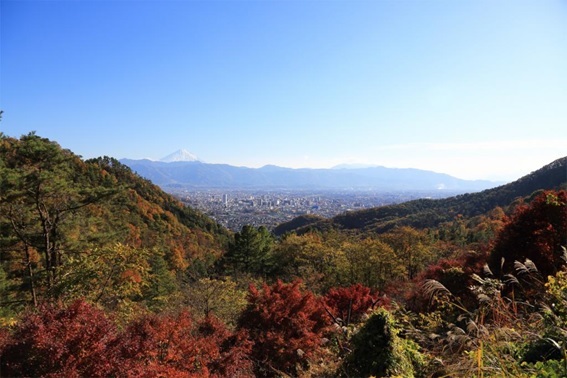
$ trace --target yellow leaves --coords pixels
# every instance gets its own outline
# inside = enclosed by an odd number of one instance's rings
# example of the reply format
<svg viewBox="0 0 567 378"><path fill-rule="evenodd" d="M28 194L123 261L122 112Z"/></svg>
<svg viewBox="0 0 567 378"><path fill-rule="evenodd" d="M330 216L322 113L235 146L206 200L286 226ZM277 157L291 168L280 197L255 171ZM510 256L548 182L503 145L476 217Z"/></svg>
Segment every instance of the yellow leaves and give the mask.
<svg viewBox="0 0 567 378"><path fill-rule="evenodd" d="M18 321L16 318L12 317L0 317L0 327L4 328L5 327L11 327L15 326L18 322Z"/></svg>
<svg viewBox="0 0 567 378"><path fill-rule="evenodd" d="M122 244L116 244L111 247L96 249L86 253L70 257L63 268L63 278L59 286L59 290L72 297L84 297L93 302L99 303L107 307L114 307L126 299L132 299L142 294L143 287L147 284L150 272L148 258L150 254L148 250L132 248Z"/></svg>
<svg viewBox="0 0 567 378"><path fill-rule="evenodd" d="M198 316L205 316L211 312L226 323L235 326L237 318L247 303L246 297L248 292L237 287L237 283L233 281L230 277L225 277L219 279L203 278L187 286L184 292L187 301L193 310L193 313Z"/></svg>

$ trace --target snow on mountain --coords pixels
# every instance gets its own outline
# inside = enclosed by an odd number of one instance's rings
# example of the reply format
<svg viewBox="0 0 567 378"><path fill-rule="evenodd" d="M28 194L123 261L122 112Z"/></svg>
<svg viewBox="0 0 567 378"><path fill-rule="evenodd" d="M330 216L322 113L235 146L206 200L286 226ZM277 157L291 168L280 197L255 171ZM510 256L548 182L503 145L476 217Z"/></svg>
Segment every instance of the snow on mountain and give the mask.
<svg viewBox="0 0 567 378"><path fill-rule="evenodd" d="M191 161L199 161L198 157L190 152L184 149L181 149L177 151L161 159L160 158L160 162L179 162L186 161L184 162Z"/></svg>

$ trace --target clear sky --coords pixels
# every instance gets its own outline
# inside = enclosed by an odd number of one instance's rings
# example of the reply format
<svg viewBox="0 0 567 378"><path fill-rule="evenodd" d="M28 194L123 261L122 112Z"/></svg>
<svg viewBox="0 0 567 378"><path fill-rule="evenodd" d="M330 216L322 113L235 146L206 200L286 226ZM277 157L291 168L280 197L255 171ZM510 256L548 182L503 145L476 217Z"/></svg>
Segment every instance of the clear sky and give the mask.
<svg viewBox="0 0 567 378"><path fill-rule="evenodd" d="M1 0L0 106L4 111L0 131L16 138L33 130L86 158L107 155L119 158L161 158L183 147L207 162L257 167L268 164L290 167L331 167L345 162L428 169L470 179L513 180L567 154L567 0L480 0L264 1L59 1Z"/></svg>

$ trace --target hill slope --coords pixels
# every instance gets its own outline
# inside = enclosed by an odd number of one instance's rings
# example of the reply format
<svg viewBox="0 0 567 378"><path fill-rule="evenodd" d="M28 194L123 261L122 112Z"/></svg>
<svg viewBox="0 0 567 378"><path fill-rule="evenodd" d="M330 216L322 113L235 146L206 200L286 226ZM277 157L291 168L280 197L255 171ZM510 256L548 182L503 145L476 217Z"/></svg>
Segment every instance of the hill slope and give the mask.
<svg viewBox="0 0 567 378"><path fill-rule="evenodd" d="M437 200L421 199L403 203L341 214L333 218L311 223L299 228L294 229L287 223L279 226L275 230L276 234L292 231L303 232L306 228L325 229L332 228L383 232L399 225L407 225L419 228L432 227L449 220L460 214L466 217L471 217L485 213L497 206L508 206L515 198L528 196L539 190L561 188L567 184L567 157L563 157L511 183L477 193L459 195L454 197Z"/></svg>
<svg viewBox="0 0 567 378"><path fill-rule="evenodd" d="M54 290L62 282L80 274L81 270L66 271L66 267L82 262L81 269L91 269L88 278L100 273L94 262L110 264L109 279L115 275L115 269L124 269L134 261L138 261L132 271L126 271L117 276L124 280L134 271L147 272L158 256L167 265L164 269L170 272L182 272L197 260L212 262L223 253L229 238L228 231L200 212L185 206L155 185L133 173L131 169L108 157L84 161L69 151L63 149L56 143L32 134L17 139L0 136L0 263L9 278L26 290L33 297L54 295ZM138 283L138 272L131 278ZM104 290L104 280L97 283ZM24 298L23 293L18 293L18 299ZM113 258L121 262L110 263Z"/></svg>

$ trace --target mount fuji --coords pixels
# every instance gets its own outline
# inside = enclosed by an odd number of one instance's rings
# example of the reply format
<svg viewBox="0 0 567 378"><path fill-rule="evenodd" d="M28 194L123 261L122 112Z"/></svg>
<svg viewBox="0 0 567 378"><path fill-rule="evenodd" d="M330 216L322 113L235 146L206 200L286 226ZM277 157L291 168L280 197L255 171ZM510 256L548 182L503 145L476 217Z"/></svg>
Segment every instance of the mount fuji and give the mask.
<svg viewBox="0 0 567 378"><path fill-rule="evenodd" d="M169 155L168 155L158 161L168 163L173 162L191 162L200 161L200 160L197 156L190 152L184 149L179 149L181 150L176 151Z"/></svg>

